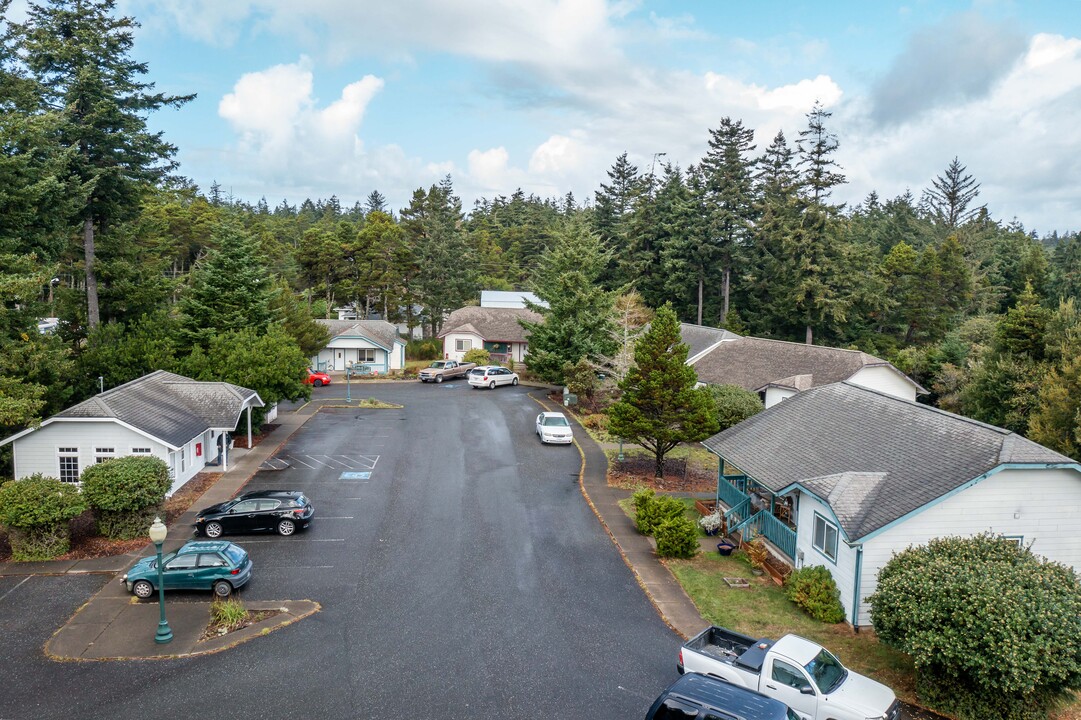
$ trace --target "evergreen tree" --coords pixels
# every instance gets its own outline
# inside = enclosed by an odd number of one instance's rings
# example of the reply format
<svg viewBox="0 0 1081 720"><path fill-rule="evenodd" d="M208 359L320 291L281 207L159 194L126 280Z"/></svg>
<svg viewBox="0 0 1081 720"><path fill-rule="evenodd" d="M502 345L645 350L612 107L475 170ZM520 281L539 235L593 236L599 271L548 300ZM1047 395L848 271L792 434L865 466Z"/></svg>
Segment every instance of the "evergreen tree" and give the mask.
<svg viewBox="0 0 1081 720"><path fill-rule="evenodd" d="M433 337L437 335L447 314L476 296L477 290L471 250L464 233L460 199L453 194L451 179L448 175L440 184L433 186L425 193L421 188L415 192L409 207L401 211L402 225L415 270L409 288L423 307L428 325L428 335Z"/></svg>
<svg viewBox="0 0 1081 720"><path fill-rule="evenodd" d="M326 347L330 339L326 326L315 321L308 307L298 299L284 279L278 279L275 284L275 289L269 304L271 315L282 328L291 336L302 353L309 357L317 355L319 351Z"/></svg>
<svg viewBox="0 0 1081 720"><path fill-rule="evenodd" d="M741 121L726 117L721 120L718 129L710 131L709 150L699 166L705 178L709 241L716 245L717 260L721 276L722 307L717 322L721 322L729 310L732 269L745 255L754 218L753 191L753 173L754 163L747 155L755 149L753 142L754 131L743 126Z"/></svg>
<svg viewBox="0 0 1081 720"><path fill-rule="evenodd" d="M827 129L825 124L832 114L826 111L820 103L816 102L813 109L807 114L808 127L799 133L797 167L800 171L802 184L806 196L812 205L817 205L834 213L838 208L828 205L828 200L834 187L846 182L845 176L839 172L841 168L832 157L839 146L836 136Z"/></svg>
<svg viewBox="0 0 1081 720"><path fill-rule="evenodd" d="M955 157L947 168L944 175L936 177L932 182L932 187L924 191L921 203L925 210L944 231L950 233L979 214L984 207L969 207L978 196L980 186L971 175L965 175L966 167Z"/></svg>
<svg viewBox="0 0 1081 720"><path fill-rule="evenodd" d="M649 328L638 340L635 347L635 363L619 385L623 393L621 399L609 408L609 431L614 435L638 444L653 452L655 463L655 476L663 479L664 459L667 453L682 443L702 440L716 433L719 425L712 397L706 388L696 388L697 376L693 368L686 364L688 347L681 342L679 322L671 306L667 305L657 311Z"/></svg>
<svg viewBox="0 0 1081 720"><path fill-rule="evenodd" d="M114 17L115 0L45 0L43 4L30 4L28 22L20 27L21 47L26 64L42 89L42 109L64 108L64 120L59 129L63 145L76 150L69 168L78 181L93 188L80 214L87 303L87 321L91 328L100 322L95 242L97 233L134 212L137 196L143 186L164 180L174 168L175 147L147 129L146 114L166 106L179 107L195 96L174 96L152 92L154 85L138 79L147 73L147 66L128 57L133 44L133 31L138 25L131 17Z"/></svg>
<svg viewBox="0 0 1081 720"><path fill-rule="evenodd" d="M387 202L385 196L377 190L372 190L365 199L365 215L375 212L387 213Z"/></svg>
<svg viewBox="0 0 1081 720"><path fill-rule="evenodd" d="M708 187L706 178L699 167L692 166L687 170L685 186L675 178L667 178L661 196L666 203L664 217L667 236L662 252L667 295L681 311L695 311L696 324L702 325L707 301L707 285L718 269L721 257L718 245L712 241L707 204Z"/></svg>
<svg viewBox="0 0 1081 720"><path fill-rule="evenodd" d="M274 291L269 274L260 261L261 253L255 240L233 223L226 221L217 230L214 237L216 246L192 271L189 285L182 294L179 304L181 334L194 344L206 347L211 339L224 332L251 329L258 332L263 332L272 320L270 304Z"/></svg>
<svg viewBox="0 0 1081 720"><path fill-rule="evenodd" d="M532 283L532 290L541 299L548 303L548 307L530 304L530 308L544 317L541 322L521 322L529 334L529 369L547 382L562 383L565 363L577 364L582 358L595 362L613 354L615 345L612 339L614 294L598 286L597 280L609 259L598 236L589 231L580 219L570 217L556 233L554 245L541 259Z"/></svg>
<svg viewBox="0 0 1081 720"><path fill-rule="evenodd" d="M629 162L628 154L623 152L608 172L609 184L601 184L601 189L595 192L592 229L601 237L604 248L611 258L611 265L601 276L602 283L609 289L621 287L634 278L625 277L619 270L628 266L625 259L629 252L629 223L632 212L643 188L643 181L636 166Z"/></svg>
<svg viewBox="0 0 1081 720"><path fill-rule="evenodd" d="M1051 254L1050 265L1050 273L1048 293L1053 300L1061 300L1071 298L1081 298L1081 234L1075 233L1060 241L1056 246Z"/></svg>

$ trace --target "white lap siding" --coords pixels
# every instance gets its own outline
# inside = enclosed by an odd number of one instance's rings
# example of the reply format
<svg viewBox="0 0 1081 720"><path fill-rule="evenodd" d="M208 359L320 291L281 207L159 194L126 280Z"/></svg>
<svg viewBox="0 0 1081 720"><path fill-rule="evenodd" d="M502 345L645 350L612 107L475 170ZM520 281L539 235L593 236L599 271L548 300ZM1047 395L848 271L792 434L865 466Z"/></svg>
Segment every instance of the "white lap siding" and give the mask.
<svg viewBox="0 0 1081 720"><path fill-rule="evenodd" d="M913 545L924 545L932 538L948 536L971 536L987 531L1018 538L1036 554L1081 570L1081 535L1078 531L1077 513L1081 505L1081 473L1067 469L1005 469L930 507L865 542L863 558L861 599L874 592L878 572L894 553ZM869 606L861 601L860 624L870 624Z"/></svg>
<svg viewBox="0 0 1081 720"><path fill-rule="evenodd" d="M76 448L78 452L78 463L80 476L83 470L96 462L97 448L113 448L112 457L121 457L132 454L132 449L150 449L149 454L169 463L169 452L167 447L161 443L120 424L104 421L83 422L55 422L14 441L15 475L17 480L38 473L51 477L60 478L60 448Z"/></svg>

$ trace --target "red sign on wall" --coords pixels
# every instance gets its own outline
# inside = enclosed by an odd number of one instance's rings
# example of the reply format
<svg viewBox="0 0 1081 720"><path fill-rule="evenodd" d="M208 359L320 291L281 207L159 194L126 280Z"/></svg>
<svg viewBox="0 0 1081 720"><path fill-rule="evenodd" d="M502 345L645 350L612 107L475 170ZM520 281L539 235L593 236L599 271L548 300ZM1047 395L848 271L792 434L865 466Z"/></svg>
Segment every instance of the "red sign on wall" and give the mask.
<svg viewBox="0 0 1081 720"><path fill-rule="evenodd" d="M202 456L202 443L198 441L195 445L195 456L198 457Z"/></svg>

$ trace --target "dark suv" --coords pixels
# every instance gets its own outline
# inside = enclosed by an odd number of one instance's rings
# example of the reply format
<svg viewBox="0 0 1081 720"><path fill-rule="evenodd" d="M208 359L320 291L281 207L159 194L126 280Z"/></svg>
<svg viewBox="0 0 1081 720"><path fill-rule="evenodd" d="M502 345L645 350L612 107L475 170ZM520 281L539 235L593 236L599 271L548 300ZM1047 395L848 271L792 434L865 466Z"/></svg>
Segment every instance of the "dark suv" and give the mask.
<svg viewBox="0 0 1081 720"><path fill-rule="evenodd" d="M687 673L675 681L656 699L646 716L646 720L778 720L800 720L799 716L782 702L759 693L712 677L696 673Z"/></svg>
<svg viewBox="0 0 1081 720"><path fill-rule="evenodd" d="M314 507L301 491L264 490L249 492L227 501L207 508L198 513L195 523L195 532L210 538L220 537L224 533L248 533L266 531L275 531L284 536L292 535L296 530L308 528L314 515Z"/></svg>

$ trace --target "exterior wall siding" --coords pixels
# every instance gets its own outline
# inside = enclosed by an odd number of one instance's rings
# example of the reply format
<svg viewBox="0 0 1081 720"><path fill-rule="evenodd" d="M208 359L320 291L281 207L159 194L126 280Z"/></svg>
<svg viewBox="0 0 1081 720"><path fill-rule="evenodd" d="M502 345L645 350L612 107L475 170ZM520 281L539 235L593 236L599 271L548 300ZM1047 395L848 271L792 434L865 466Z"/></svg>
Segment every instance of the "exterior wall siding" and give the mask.
<svg viewBox="0 0 1081 720"><path fill-rule="evenodd" d="M361 362L360 349L373 349L375 360L366 364L372 367L381 374L385 374L389 369L400 369L404 366L399 362L395 362L395 355L387 353L384 349L376 347L369 342L357 339L335 338L329 345L312 358L311 364L313 368L320 370L344 371L350 363Z"/></svg>
<svg viewBox="0 0 1081 720"><path fill-rule="evenodd" d="M796 390L788 388L772 387L768 387L765 392L764 407L769 408L796 394Z"/></svg>
<svg viewBox="0 0 1081 720"><path fill-rule="evenodd" d="M473 333L450 333L444 337L444 358L454 360L461 361L466 351L460 351L456 350L457 341L461 340L469 342L469 349L478 348L483 347L483 338Z"/></svg>
<svg viewBox="0 0 1081 720"><path fill-rule="evenodd" d="M1081 507L1081 473L1064 469L1008 469L995 474L873 538L865 544L861 582L860 624L870 624L869 606L862 600L875 591L878 572L895 553L913 545L921 545L936 537L974 535L988 531L1019 538L1037 554L1081 570L1081 535L1077 531L1077 509Z"/></svg>
<svg viewBox="0 0 1081 720"><path fill-rule="evenodd" d="M798 491L797 504L798 509L797 518L796 568L824 565L831 573L839 589L841 602L845 609L846 619L851 623L857 554L855 549L845 543L843 533L838 526L837 560L833 561L813 546L814 521L816 513L835 525L838 525L831 509L813 496Z"/></svg>
<svg viewBox="0 0 1081 720"><path fill-rule="evenodd" d="M867 366L858 371L847 380L851 383L874 390L899 398L914 402L916 398L916 387L896 371L886 366Z"/></svg>

